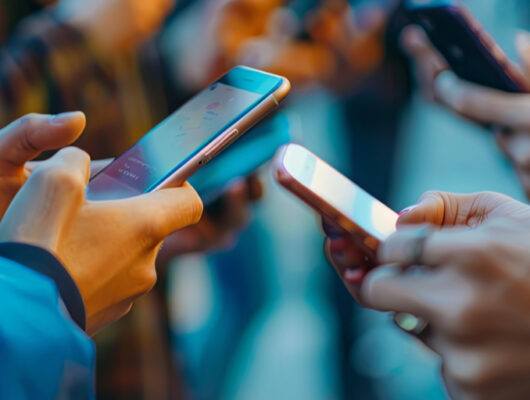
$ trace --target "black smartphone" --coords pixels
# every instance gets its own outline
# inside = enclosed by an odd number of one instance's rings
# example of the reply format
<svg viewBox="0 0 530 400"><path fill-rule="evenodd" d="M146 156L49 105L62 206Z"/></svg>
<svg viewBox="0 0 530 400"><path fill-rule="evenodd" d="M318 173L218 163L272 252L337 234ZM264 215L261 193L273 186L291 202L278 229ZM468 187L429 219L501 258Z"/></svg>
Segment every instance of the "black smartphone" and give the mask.
<svg viewBox="0 0 530 400"><path fill-rule="evenodd" d="M514 67L504 52L467 9L458 0L407 0L405 9L412 22L422 27L433 44L445 59L456 75L465 80L484 86L511 93L525 93L530 92L530 85L520 71Z"/></svg>

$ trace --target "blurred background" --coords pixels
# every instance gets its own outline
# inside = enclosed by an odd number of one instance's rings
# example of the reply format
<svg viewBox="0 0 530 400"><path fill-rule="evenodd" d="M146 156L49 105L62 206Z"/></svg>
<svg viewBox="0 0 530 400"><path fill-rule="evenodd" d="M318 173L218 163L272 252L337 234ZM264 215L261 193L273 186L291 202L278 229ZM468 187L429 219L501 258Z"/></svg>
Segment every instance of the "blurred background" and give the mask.
<svg viewBox="0 0 530 400"><path fill-rule="evenodd" d="M399 33L405 23L397 0L90 0L1 0L0 5L0 121L2 125L28 112L51 113L79 109L87 113L88 127L79 144L96 159L118 155L191 96L233 65L245 64L287 76L295 87L284 107L289 116L294 139L327 160L368 191L397 210L414 203L422 192L432 189L455 191L493 190L524 198L513 171L496 147L491 134L448 113L417 94L409 65L399 47ZM98 348L98 399L362 399L417 400L447 398L440 380L438 359L397 330L386 315L358 309L324 258L322 237L317 216L276 186L267 167L259 172L266 185L266 196L253 208L252 222L229 249L206 255L201 254L160 261L157 289L137 303L131 314L96 337ZM514 40L516 30L530 27L530 4L525 0L466 0L467 5L510 55L515 57Z"/></svg>

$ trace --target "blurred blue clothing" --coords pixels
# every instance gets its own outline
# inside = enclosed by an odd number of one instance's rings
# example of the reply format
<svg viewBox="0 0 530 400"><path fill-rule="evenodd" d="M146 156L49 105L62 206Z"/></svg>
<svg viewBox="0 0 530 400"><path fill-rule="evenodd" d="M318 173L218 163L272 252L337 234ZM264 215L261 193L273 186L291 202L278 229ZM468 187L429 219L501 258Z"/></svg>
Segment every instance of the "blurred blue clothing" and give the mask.
<svg viewBox="0 0 530 400"><path fill-rule="evenodd" d="M64 268L51 254L39 248L27 245L1 243L0 248L0 399L94 399L94 367L95 351L92 341L74 321L81 321L80 326L84 324L84 309L79 308L82 302L77 288Z"/></svg>

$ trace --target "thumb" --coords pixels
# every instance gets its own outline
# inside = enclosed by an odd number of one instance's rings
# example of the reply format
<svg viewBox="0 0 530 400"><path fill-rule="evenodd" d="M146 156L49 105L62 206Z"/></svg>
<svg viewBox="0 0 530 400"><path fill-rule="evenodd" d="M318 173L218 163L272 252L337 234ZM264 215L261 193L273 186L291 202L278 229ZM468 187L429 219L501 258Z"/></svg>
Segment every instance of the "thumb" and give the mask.
<svg viewBox="0 0 530 400"><path fill-rule="evenodd" d="M40 155L43 151L57 149L70 145L78 138L84 129L86 124L85 114L79 112L73 112L60 114L53 116L49 115L29 114L19 119L0 130L0 164L13 167L22 167L24 163L31 160Z"/></svg>
<svg viewBox="0 0 530 400"><path fill-rule="evenodd" d="M188 183L178 188L170 188L157 191L141 196L120 201L127 204L127 208L131 213L131 218L137 222L138 229L142 232L147 232L157 242L161 241L174 232L199 222L201 218L203 210L203 204L198 194Z"/></svg>
<svg viewBox="0 0 530 400"><path fill-rule="evenodd" d="M402 211L398 220L398 225L425 224L431 224L437 226L454 226L459 225L474 226L485 221L492 212L507 201L505 196L491 192L487 192L468 194L458 194L432 191L424 194L420 199L419 203Z"/></svg>

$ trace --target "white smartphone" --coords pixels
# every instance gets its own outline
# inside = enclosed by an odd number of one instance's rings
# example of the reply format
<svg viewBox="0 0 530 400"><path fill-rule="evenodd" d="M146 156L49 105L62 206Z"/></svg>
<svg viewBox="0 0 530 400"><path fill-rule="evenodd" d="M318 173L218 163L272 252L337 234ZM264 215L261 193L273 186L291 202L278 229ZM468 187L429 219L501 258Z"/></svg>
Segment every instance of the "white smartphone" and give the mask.
<svg viewBox="0 0 530 400"><path fill-rule="evenodd" d="M91 179L88 186L87 195L88 200L108 200L126 198L154 191L162 188L179 186L199 168L207 163L237 139L246 131L278 106L290 91L290 83L286 78L239 65L214 82L149 132L132 147Z"/></svg>
<svg viewBox="0 0 530 400"><path fill-rule="evenodd" d="M298 144L291 144L281 148L275 160L275 177L280 184L319 213L352 234L370 255L374 255L380 243L396 230L398 214L369 194L335 169L308 150Z"/></svg>

